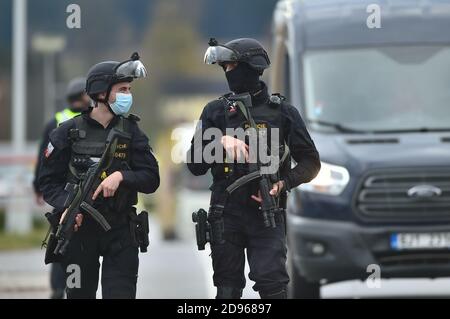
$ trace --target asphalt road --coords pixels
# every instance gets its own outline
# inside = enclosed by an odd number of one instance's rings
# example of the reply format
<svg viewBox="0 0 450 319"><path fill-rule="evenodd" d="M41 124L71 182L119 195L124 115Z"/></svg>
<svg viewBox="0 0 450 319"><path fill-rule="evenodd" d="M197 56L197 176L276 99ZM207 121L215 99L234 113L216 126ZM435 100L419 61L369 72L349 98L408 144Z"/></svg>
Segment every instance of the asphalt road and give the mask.
<svg viewBox="0 0 450 319"><path fill-rule="evenodd" d="M196 251L194 240L167 242L160 240L158 229L154 226L152 230L152 240L149 253L141 255L138 289L138 298L153 298L164 299L179 298L183 299L204 298L213 298L216 293L212 284L212 273L208 249L202 252ZM43 251L37 250L0 253L0 298L47 298L50 293L48 281L48 268L43 263ZM450 297L450 279L424 280L402 279L404 280L382 280L380 288L370 288L364 283L356 281L328 285L322 288L322 295L326 298L366 298L395 297ZM251 289L252 282L248 281L247 287L244 292L244 298L258 298L257 294ZM98 297L102 297L99 291Z"/></svg>

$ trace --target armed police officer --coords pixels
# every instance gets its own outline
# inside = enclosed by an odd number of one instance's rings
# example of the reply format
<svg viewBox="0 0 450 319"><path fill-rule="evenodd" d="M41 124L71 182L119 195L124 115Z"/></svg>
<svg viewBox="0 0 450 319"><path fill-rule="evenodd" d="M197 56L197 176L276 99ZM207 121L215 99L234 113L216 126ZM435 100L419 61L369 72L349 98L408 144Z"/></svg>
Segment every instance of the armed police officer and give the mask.
<svg viewBox="0 0 450 319"><path fill-rule="evenodd" d="M38 183L39 169L40 169L44 152L49 142L49 135L54 129L64 122L80 114L82 111L87 110L90 105L90 99L85 91L86 79L82 77L78 78L75 78L69 82L66 91L66 100L68 106L61 111L57 112L54 117L46 124L41 141L38 154L33 183L36 200L39 205L43 205L44 203L43 197ZM64 292L66 285L64 271L59 263L53 263L51 267L50 277L50 281L52 292L51 299L60 299L64 297Z"/></svg>
<svg viewBox="0 0 450 319"><path fill-rule="evenodd" d="M212 38L205 56L205 64L218 64L224 71L231 92L207 104L202 113L188 156L188 167L195 176L206 174L209 169L213 176L212 192L207 227L199 225L201 219L200 211L194 215L194 222L197 222L197 240L202 237L201 230L208 229L211 244L214 284L217 288L217 299L236 299L241 297L245 282L244 270L245 260L245 249L250 269L249 278L256 283L253 288L263 298L282 299L287 297L286 289L289 279L286 269L286 232L284 211L287 193L291 189L312 180L317 174L320 168L319 155L300 115L297 109L286 102L283 96L276 94L269 94L266 84L259 79L270 64L268 54L259 42L253 39L243 38L222 45ZM251 144L248 139L226 134L231 129L245 129L251 127L264 132L269 136L271 131L278 131L278 143L273 143L271 138L267 148L279 156L277 172L270 175L270 179L260 171L255 171L251 161ZM222 161L210 161L201 156L201 161L195 156L210 147L212 143L220 143L226 155ZM218 128L222 133L222 137L211 139L212 134L205 134L209 128ZM271 181L265 192L261 185L264 180ZM235 103L243 96L247 96L247 103ZM291 169L290 158L296 161L295 167ZM267 201L277 205L267 209ZM201 137L201 144L195 140Z"/></svg>
<svg viewBox="0 0 450 319"><path fill-rule="evenodd" d="M134 79L145 77L147 73L136 52L131 59L121 63L108 61L94 65L87 74L86 91L95 105L81 115L65 122L50 134L50 141L46 149L39 180L44 199L62 213L55 226L58 230L50 240L47 247L48 262L60 260L69 274L80 275L80 283L75 282L67 287L67 298L95 298L99 276L99 257L103 255L102 272L102 298L135 298L138 269L138 247L144 252L148 243L148 219L139 217L134 206L137 201L137 192L152 193L156 191L160 182L158 165L149 145L148 137L138 128L139 117L132 115L125 117L132 105L131 83ZM71 201L79 199L69 191L88 184L88 175L95 164L103 163L107 158L104 167L100 167L101 171L98 182L86 201L92 200L92 207L73 216L73 220L67 220ZM67 234L61 235L61 227L72 223L74 231L69 242ZM112 132L120 132L121 138L109 141ZM104 224L99 223L92 211L100 212ZM52 238L58 238L57 243L51 242Z"/></svg>
<svg viewBox="0 0 450 319"><path fill-rule="evenodd" d="M39 170L44 152L49 142L49 136L52 131L65 121L70 119L80 114L82 111L87 110L90 105L90 97L85 93L86 79L82 77L78 78L75 78L68 83L66 91L66 98L68 106L61 111L57 112L53 118L45 125L44 131L41 139L34 176L33 185L37 203L41 205L43 202L42 193L39 188L38 181Z"/></svg>

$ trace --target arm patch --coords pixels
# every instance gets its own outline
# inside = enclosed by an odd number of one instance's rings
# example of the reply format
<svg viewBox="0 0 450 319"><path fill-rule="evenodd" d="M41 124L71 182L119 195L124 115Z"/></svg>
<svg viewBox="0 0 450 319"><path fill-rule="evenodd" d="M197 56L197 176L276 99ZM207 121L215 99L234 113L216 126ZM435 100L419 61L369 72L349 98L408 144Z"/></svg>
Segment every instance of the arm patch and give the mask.
<svg viewBox="0 0 450 319"><path fill-rule="evenodd" d="M45 150L44 149L44 154L45 158L49 158L54 150L54 147L52 143L50 142L49 142Z"/></svg>

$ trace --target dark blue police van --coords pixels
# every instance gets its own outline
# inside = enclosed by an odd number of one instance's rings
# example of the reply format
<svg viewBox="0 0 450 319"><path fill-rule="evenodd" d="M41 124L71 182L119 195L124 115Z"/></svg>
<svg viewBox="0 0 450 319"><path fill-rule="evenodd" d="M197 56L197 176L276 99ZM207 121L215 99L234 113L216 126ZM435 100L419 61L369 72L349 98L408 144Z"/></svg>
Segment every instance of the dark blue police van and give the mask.
<svg viewBox="0 0 450 319"><path fill-rule="evenodd" d="M438 0L302 0L286 0L278 2L274 16L274 36L272 82L272 91L286 92L290 102L298 107L321 155L322 168L316 179L291 192L288 209L288 231L290 251L291 291L293 297L319 298L321 284L355 279L366 280L375 270L384 278L433 278L450 276L450 1Z"/></svg>

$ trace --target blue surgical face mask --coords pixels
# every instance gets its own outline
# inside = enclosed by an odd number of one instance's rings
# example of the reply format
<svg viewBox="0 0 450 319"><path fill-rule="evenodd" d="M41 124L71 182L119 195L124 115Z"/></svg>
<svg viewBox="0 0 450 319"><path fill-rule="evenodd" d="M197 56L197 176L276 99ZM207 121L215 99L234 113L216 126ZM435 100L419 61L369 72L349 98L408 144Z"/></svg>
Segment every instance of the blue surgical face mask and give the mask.
<svg viewBox="0 0 450 319"><path fill-rule="evenodd" d="M114 103L110 104L110 106L115 115L123 115L129 112L133 102L133 99L132 94L116 93L116 100Z"/></svg>

